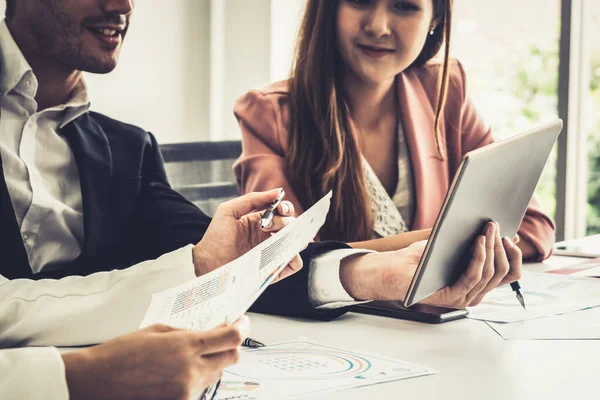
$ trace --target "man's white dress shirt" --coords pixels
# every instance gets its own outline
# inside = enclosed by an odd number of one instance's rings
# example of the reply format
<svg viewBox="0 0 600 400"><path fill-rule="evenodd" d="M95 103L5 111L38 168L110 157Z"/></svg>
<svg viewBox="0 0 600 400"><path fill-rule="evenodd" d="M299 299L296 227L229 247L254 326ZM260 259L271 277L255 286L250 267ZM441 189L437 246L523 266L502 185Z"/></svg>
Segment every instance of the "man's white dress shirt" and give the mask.
<svg viewBox="0 0 600 400"><path fill-rule="evenodd" d="M83 241L83 218L82 199L77 166L72 152L66 139L58 133L59 129L87 111L89 106L85 84L81 79L67 104L39 111L35 100L38 84L36 77L8 30L3 20L0 24L0 99L1 103L0 126L0 153L4 175L30 265L34 274L51 267L56 263L73 261L80 255Z"/></svg>
<svg viewBox="0 0 600 400"><path fill-rule="evenodd" d="M192 244L181 249L167 254L154 261L147 261L124 270L97 273L86 277L69 277L58 280L43 280L37 281L24 279L8 280L0 276L0 347L31 346L74 346L100 343L120 335L136 330L151 300L152 294L195 279L194 269L191 260ZM0 350L0 399L69 399L63 362L57 350L52 348L26 348L11 350Z"/></svg>

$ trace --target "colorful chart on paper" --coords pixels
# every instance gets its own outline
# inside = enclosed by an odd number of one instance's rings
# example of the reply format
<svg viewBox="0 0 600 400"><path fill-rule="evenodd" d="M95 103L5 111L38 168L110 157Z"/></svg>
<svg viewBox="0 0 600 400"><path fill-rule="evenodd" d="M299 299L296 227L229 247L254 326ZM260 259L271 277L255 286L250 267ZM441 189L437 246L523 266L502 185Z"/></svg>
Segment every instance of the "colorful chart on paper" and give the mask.
<svg viewBox="0 0 600 400"><path fill-rule="evenodd" d="M282 343L258 349L244 350L239 364L227 369L221 383L216 399L221 400L247 400L292 398L313 393L339 390L403 379L434 373L435 371L401 361L367 355L301 340L297 341Z"/></svg>

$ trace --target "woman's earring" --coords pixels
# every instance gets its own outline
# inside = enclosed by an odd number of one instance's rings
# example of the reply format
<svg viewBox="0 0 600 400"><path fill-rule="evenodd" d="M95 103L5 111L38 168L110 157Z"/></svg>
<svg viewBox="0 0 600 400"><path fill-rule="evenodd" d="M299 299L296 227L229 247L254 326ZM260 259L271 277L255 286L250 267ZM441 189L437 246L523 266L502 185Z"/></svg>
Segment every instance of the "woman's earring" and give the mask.
<svg viewBox="0 0 600 400"><path fill-rule="evenodd" d="M435 28L431 28L430 32L429 33L430 35L434 35L435 31Z"/></svg>

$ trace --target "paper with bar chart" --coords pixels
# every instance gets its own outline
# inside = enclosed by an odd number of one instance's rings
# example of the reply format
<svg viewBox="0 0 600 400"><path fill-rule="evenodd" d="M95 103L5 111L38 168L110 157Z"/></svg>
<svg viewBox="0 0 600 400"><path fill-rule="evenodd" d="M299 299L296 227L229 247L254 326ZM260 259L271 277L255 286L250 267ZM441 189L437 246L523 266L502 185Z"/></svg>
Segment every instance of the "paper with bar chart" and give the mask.
<svg viewBox="0 0 600 400"><path fill-rule="evenodd" d="M314 238L325 221L329 208L331 196L330 192L290 224L234 261L189 282L153 295L151 303L140 326L142 328L155 323L161 323L192 330L207 330L224 323L230 323L245 313L252 304L293 258L298 253Z"/></svg>
<svg viewBox="0 0 600 400"><path fill-rule="evenodd" d="M311 394L322 393L382 383L432 374L438 371L401 361L332 347L300 339L295 341L280 343L257 349L244 349L239 364L226 369L215 400L246 400L287 399Z"/></svg>
<svg viewBox="0 0 600 400"><path fill-rule="evenodd" d="M592 307L600 306L600 279L543 273L524 272L522 277L519 281L527 309L524 310L516 299L515 294L508 285L491 291L478 306L468 308L469 318L495 322L514 322L567 313Z"/></svg>

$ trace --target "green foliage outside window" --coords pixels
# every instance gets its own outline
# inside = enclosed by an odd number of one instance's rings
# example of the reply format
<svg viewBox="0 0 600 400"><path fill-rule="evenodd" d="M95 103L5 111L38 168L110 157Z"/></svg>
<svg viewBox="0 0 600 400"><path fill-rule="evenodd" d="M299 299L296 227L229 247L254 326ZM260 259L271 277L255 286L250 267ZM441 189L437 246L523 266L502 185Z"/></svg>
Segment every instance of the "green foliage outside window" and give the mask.
<svg viewBox="0 0 600 400"><path fill-rule="evenodd" d="M588 134L588 140L589 158L588 195L587 234L591 234L600 233L600 52L592 55L590 89L591 107L588 118L590 119Z"/></svg>
<svg viewBox="0 0 600 400"><path fill-rule="evenodd" d="M543 48L532 44L519 58L518 69L512 90L515 101L519 102L521 117L534 124L547 121L547 109L555 110L557 105L558 64L559 59L557 46L550 48ZM588 182L587 234L600 233L600 53L592 55L590 90L590 98L591 104L587 104L585 116L586 120L584 125L587 132L589 165ZM536 191L546 209L551 215L555 215L555 190L556 168L546 168ZM556 150L549 160L548 165L556 165Z"/></svg>

